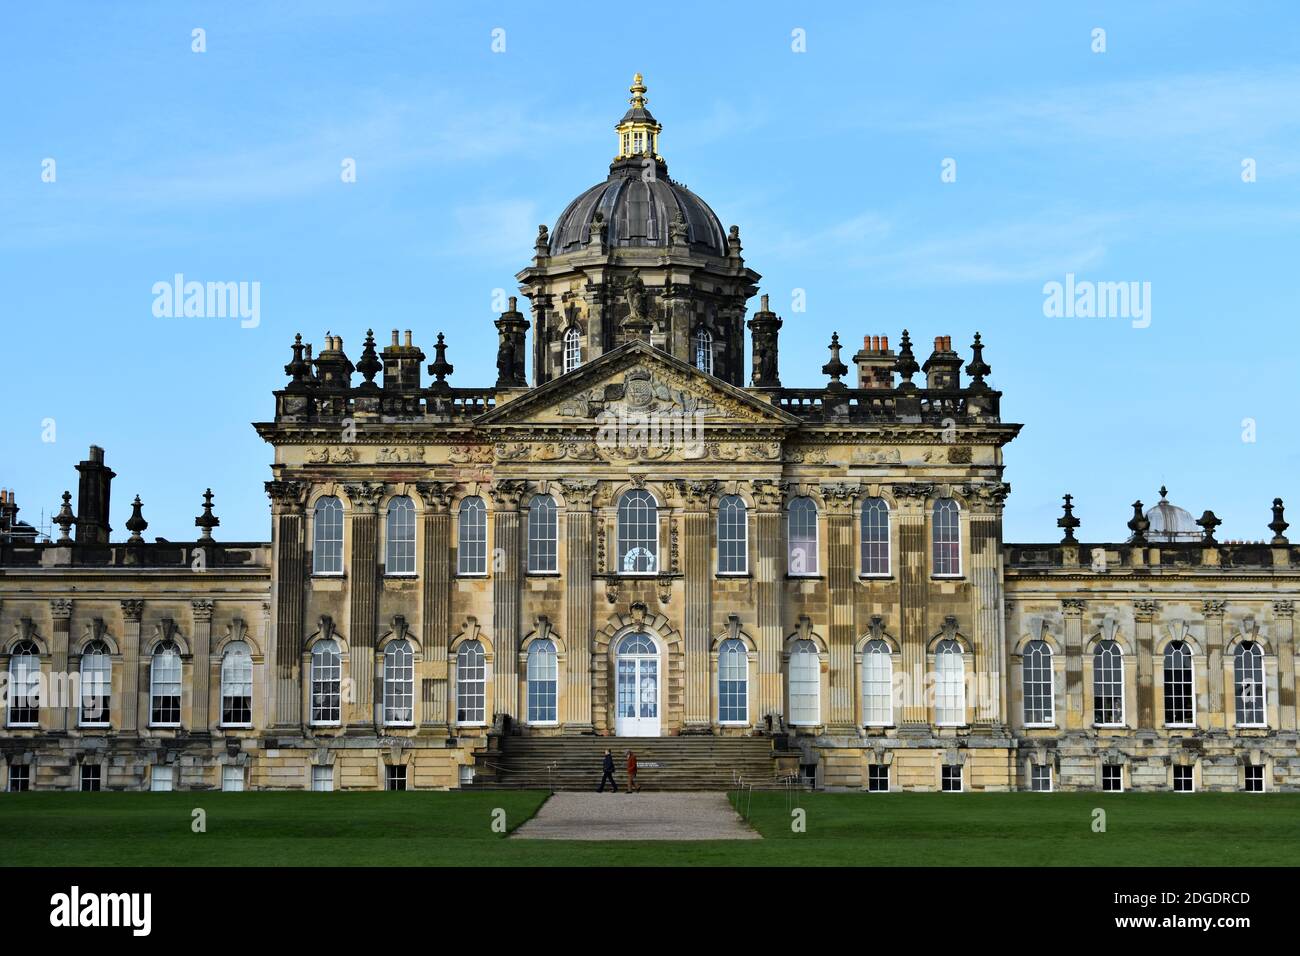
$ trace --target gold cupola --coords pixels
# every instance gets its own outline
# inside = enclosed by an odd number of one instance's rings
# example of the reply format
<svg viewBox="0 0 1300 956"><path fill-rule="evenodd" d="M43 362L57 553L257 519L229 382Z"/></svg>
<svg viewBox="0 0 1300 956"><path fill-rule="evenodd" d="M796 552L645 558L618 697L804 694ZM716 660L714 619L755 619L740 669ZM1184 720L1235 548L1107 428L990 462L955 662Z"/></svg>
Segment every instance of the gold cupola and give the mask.
<svg viewBox="0 0 1300 956"><path fill-rule="evenodd" d="M618 149L615 161L642 156L650 156L658 160L662 159L658 153L658 137L662 128L645 106L647 89L644 84L642 74L636 72L629 90L632 94L630 101L631 106L617 125Z"/></svg>

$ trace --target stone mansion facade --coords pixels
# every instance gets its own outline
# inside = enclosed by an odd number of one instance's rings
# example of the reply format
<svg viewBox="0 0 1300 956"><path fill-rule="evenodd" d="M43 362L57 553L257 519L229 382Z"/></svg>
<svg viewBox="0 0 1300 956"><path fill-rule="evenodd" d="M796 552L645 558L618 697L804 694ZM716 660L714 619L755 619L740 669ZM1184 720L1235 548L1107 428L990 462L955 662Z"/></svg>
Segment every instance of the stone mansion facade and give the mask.
<svg viewBox="0 0 1300 956"><path fill-rule="evenodd" d="M123 540L110 540L111 469L98 447L80 464L76 511L69 491L50 541L19 520L12 492L0 498L0 673L6 677L0 767L6 789L344 789L463 787L491 748L525 736L764 737L814 785L872 790L1298 790L1295 601L1300 592L1300 550L1289 543L1280 499L1261 543L1218 542L1212 512L1197 520L1164 497L1149 510L1136 502L1127 542L1080 542L1068 495L1057 542L1005 544L1003 450L1022 426L1004 422L978 334L965 358L940 334L926 355L909 336L867 335L851 356L834 335L818 386L784 387L777 352L783 321L758 294L759 274L746 266L739 237L697 196L670 178L638 75L608 175L538 231L531 263L517 275L520 294L497 319L497 381L485 388L456 385L443 334L427 356L406 331L382 346L368 333L353 362L335 334L317 351L297 337L270 418L254 426L273 450L270 542L224 542L208 495L192 542L149 541L138 497Z"/></svg>

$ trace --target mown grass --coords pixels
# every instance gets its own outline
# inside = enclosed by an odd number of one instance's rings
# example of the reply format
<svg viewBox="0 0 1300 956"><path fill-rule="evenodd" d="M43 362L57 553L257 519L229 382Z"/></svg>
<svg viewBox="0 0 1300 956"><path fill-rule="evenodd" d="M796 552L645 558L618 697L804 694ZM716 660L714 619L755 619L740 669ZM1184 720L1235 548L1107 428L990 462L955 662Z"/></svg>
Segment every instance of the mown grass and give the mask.
<svg viewBox="0 0 1300 956"><path fill-rule="evenodd" d="M0 794L0 864L10 866L69 866L204 865L227 866L808 865L907 866L931 865L1292 866L1300 862L1300 794L906 794L818 793L797 795L797 809L783 793L758 793L746 798L750 822L766 838L758 841L646 842L597 843L511 839L492 828L497 809L503 811L506 830L511 831L535 814L547 795L528 792L290 793L50 793ZM191 830L196 808L206 813L206 833ZM1094 809L1105 810L1105 833L1094 832ZM804 832L792 830L792 809L803 810Z"/></svg>

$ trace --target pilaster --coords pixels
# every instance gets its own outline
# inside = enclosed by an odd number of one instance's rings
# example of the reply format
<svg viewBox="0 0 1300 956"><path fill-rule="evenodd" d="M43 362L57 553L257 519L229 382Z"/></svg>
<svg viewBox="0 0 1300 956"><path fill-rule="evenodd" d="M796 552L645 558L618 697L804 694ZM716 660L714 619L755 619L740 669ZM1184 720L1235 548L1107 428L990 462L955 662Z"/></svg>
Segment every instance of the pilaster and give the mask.
<svg viewBox="0 0 1300 956"><path fill-rule="evenodd" d="M492 579L493 623L492 635L494 655L493 702L494 714L507 714L516 719L520 717L518 697L517 656L520 643L520 614L521 560L520 549L521 519L519 508L526 484L518 480L498 480L491 487L490 492L493 503L493 551L490 562Z"/></svg>
<svg viewBox="0 0 1300 956"><path fill-rule="evenodd" d="M1289 600L1273 601L1273 614L1278 670L1279 729L1285 731L1296 731L1297 725L1294 620L1294 602Z"/></svg>
<svg viewBox="0 0 1300 956"><path fill-rule="evenodd" d="M421 725L433 732L446 733L448 725L448 650L451 638L451 524L450 505L455 496L456 484L451 482L421 482L415 486L423 501L422 534L421 616L424 672L421 681Z"/></svg>
<svg viewBox="0 0 1300 956"><path fill-rule="evenodd" d="M53 631L51 643L51 676L56 679L51 682L51 686L69 687L71 682L59 682L58 675L68 674L70 620L74 601L67 599L52 599L50 603ZM48 706L54 705L50 723L46 725L53 731L57 733L68 731L69 726L69 713L74 712L78 702L74 700L54 700L52 696L47 694L49 701Z"/></svg>
<svg viewBox="0 0 1300 956"><path fill-rule="evenodd" d="M121 712L121 733L127 737L138 734L140 706L140 647L141 623L144 606L144 600L122 600L121 607L123 615L122 642L122 690L120 706Z"/></svg>
<svg viewBox="0 0 1300 956"><path fill-rule="evenodd" d="M345 485L344 490L350 500L349 518L351 525L349 560L347 568L349 589L349 630L350 662L353 679L354 696L346 723L350 731L357 730L364 733L374 729L376 700L375 647L377 635L378 570L379 566L377 506L385 491L382 484L361 483Z"/></svg>
<svg viewBox="0 0 1300 956"><path fill-rule="evenodd" d="M684 720L686 729L705 729L711 725L710 698L710 654L713 571L711 553L713 518L712 501L720 486L716 480L682 481L679 485L683 503L683 547L682 562L685 581L685 671Z"/></svg>
<svg viewBox="0 0 1300 956"><path fill-rule="evenodd" d="M855 585L853 551L853 506L860 489L856 483L838 482L824 485L821 489L826 508L827 546L827 639L829 662L828 684L830 701L827 722L833 732L852 732L855 727L854 689L854 647L856 638L854 589Z"/></svg>
<svg viewBox="0 0 1300 956"><path fill-rule="evenodd" d="M1157 611L1157 603L1151 600L1139 600L1134 602L1135 640L1137 651L1137 696L1138 712L1137 729L1142 730L1155 730L1154 699L1153 622Z"/></svg>
<svg viewBox="0 0 1300 956"><path fill-rule="evenodd" d="M272 541L273 563L272 590L272 619L266 655L272 705L271 725L281 729L298 729L302 720L302 695L298 673L305 635L303 622L306 575L305 558L306 554L304 504L310 487L304 482L273 481L265 483L272 507Z"/></svg>
<svg viewBox="0 0 1300 956"><path fill-rule="evenodd" d="M565 688L561 718L565 734L590 731L593 726L591 691L592 617L593 500L598 488L597 481L572 479L562 481L562 492L566 503L565 574L565 629L563 634L568 650L565 672Z"/></svg>
<svg viewBox="0 0 1300 956"><path fill-rule="evenodd" d="M195 734L206 734L210 732L211 642L211 632L214 601L200 599L192 601L193 620L192 637L192 673L191 732Z"/></svg>
<svg viewBox="0 0 1300 956"><path fill-rule="evenodd" d="M1204 600L1203 605L1203 614L1205 621L1207 664L1207 707L1203 721L1197 721L1210 730L1224 730L1228 725L1225 705L1223 651L1224 645L1224 624L1225 602L1217 600Z"/></svg>

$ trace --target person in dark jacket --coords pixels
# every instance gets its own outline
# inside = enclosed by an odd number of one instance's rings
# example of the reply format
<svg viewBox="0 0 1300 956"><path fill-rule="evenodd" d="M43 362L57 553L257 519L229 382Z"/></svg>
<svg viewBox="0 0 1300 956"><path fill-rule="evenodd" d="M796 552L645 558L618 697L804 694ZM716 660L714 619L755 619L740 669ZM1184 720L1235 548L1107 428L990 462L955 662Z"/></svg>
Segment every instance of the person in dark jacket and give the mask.
<svg viewBox="0 0 1300 956"><path fill-rule="evenodd" d="M618 789L614 776L615 763L610 750L606 749L603 760L603 773L598 792L604 792L605 783L608 779L613 792L617 793Z"/></svg>

